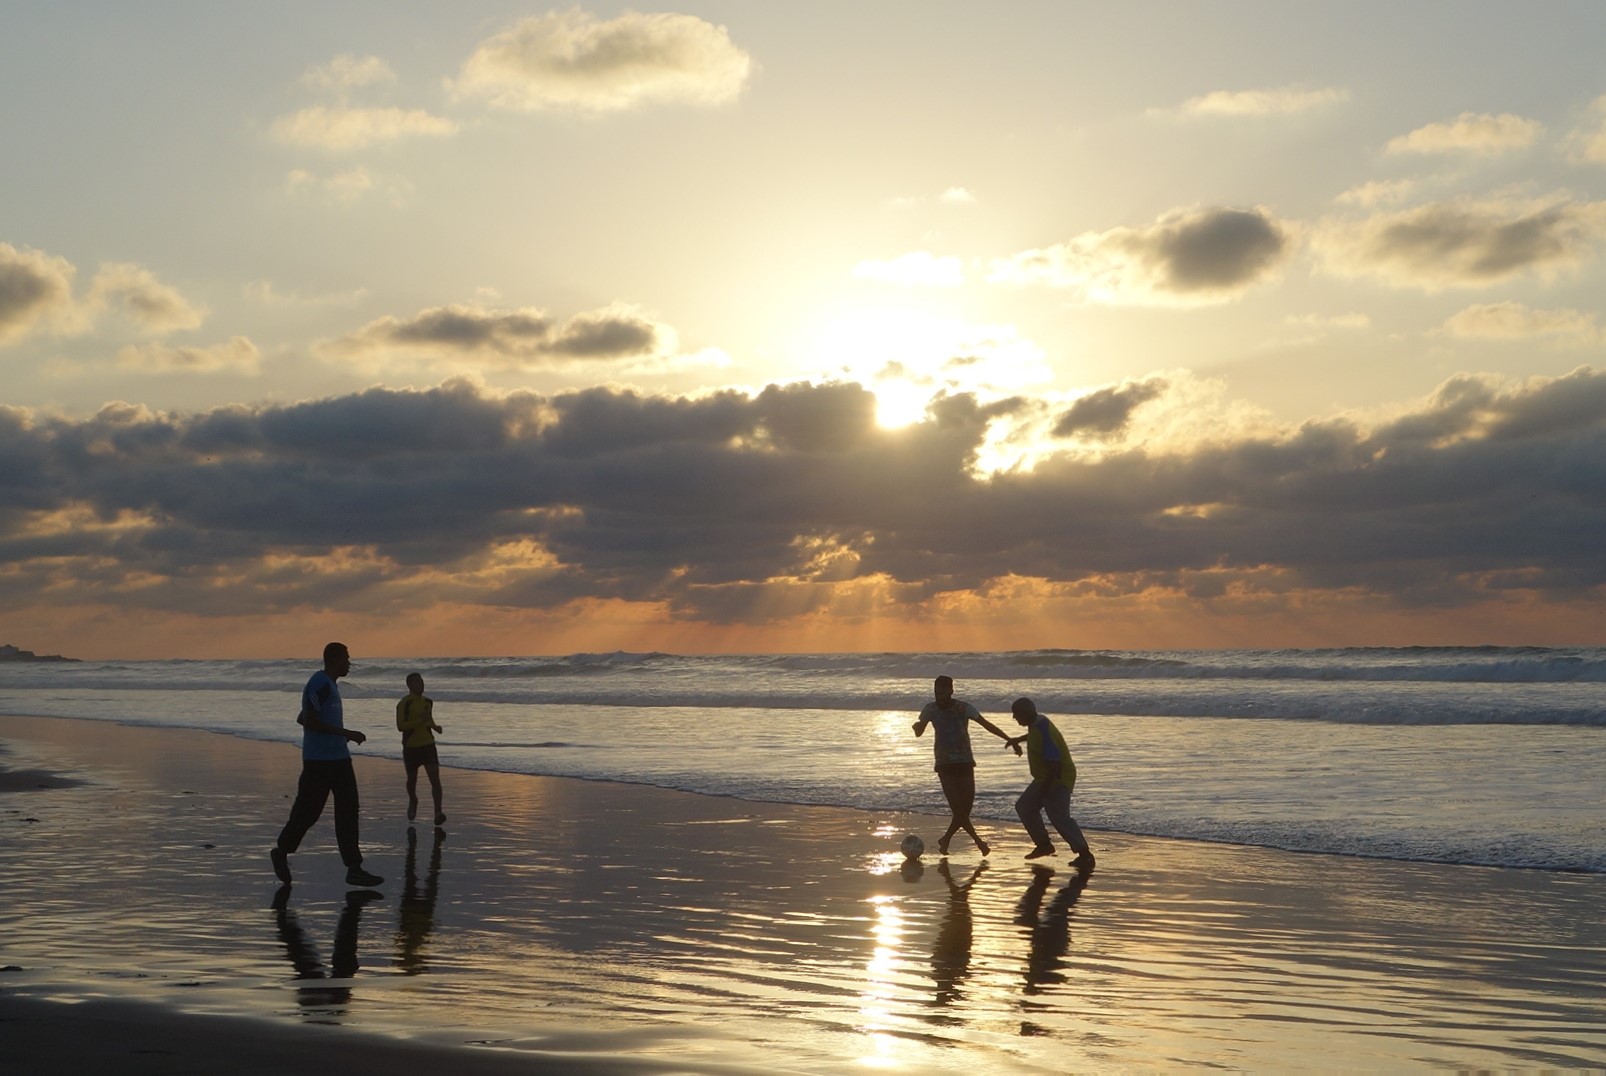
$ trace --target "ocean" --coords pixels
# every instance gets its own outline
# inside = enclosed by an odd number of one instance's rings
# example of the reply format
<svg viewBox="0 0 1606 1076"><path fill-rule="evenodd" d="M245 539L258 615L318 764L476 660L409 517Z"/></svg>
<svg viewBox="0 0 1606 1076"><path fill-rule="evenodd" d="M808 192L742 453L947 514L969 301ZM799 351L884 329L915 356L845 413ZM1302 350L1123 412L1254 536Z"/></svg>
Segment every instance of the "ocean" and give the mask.
<svg viewBox="0 0 1606 1076"><path fill-rule="evenodd" d="M1013 735L1010 701L1026 694L1061 727L1079 768L1073 812L1095 839L1100 830L1353 856L1601 873L1606 866L1606 648L1420 648L1303 650L1101 651L695 656L654 653L579 654L547 658L356 659L343 686L348 726L370 734L361 752L400 758L393 717L406 673L420 671L435 702L443 764L488 770L639 783L744 800L946 814L931 763L931 739L916 739L910 727L938 673L955 677L957 694ZM209 730L250 739L296 742L299 691L317 660L0 663L0 714L51 716ZM1025 763L976 728L978 817L1014 830L1013 800L1028 780Z"/></svg>

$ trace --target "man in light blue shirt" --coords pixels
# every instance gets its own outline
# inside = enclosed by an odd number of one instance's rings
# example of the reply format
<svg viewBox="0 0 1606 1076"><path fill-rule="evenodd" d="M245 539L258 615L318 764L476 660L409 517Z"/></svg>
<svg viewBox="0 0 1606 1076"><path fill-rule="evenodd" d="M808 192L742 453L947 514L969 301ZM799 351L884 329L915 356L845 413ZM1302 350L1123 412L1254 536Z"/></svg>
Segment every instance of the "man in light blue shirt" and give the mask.
<svg viewBox="0 0 1606 1076"><path fill-rule="evenodd" d="M359 795L348 743L365 743L365 733L344 729L343 710L337 679L350 673L351 662L347 646L334 641L323 648L324 669L312 675L303 690L298 723L303 726L303 764L297 796L288 819L270 856L275 874L287 886L292 880L287 856L297 850L308 829L318 820L331 793L335 799L335 835L350 886L373 887L384 879L363 869L358 835Z"/></svg>

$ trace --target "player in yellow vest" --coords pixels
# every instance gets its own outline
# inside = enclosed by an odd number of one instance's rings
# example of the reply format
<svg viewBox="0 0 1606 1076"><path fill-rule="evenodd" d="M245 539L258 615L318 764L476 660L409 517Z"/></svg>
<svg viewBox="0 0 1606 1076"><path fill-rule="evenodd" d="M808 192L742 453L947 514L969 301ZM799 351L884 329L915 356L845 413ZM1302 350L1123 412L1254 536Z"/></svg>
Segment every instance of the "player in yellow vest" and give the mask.
<svg viewBox="0 0 1606 1076"><path fill-rule="evenodd" d="M442 788L439 774L438 753L433 734L443 730L433 720L433 701L424 694L424 681L419 673L411 673L405 680L410 693L397 703L396 726L404 735L403 746L409 821L416 818L418 803L416 787L419 766L424 768L430 781L434 804L434 825L441 826L447 819L442 809Z"/></svg>
<svg viewBox="0 0 1606 1076"><path fill-rule="evenodd" d="M1070 812L1070 796L1076 780L1076 767L1062 735L1047 717L1039 714L1032 699L1021 697L1012 704L1012 713L1017 723L1027 728L1026 734L1005 741L1020 754L1019 745L1025 743L1033 781L1016 801L1016 811L1034 842L1034 848L1024 857L1029 860L1051 855L1055 852L1043 820L1044 813L1076 854L1074 864L1080 870L1092 869L1095 859L1086 839Z"/></svg>

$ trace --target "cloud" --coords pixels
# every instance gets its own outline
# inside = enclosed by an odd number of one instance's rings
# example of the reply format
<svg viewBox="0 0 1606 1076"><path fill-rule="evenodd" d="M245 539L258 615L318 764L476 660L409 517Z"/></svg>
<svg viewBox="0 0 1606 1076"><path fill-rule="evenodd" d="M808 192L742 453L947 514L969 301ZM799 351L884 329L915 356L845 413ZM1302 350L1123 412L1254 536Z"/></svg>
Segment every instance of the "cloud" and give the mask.
<svg viewBox="0 0 1606 1076"><path fill-rule="evenodd" d="M159 335L200 326L206 312L188 301L174 288L159 281L149 269L130 263L105 263L99 269L82 297L73 296L76 268L64 258L0 243L0 345L15 341L42 327L59 333L80 334L89 331L107 311L118 314L143 335Z"/></svg>
<svg viewBox="0 0 1606 1076"><path fill-rule="evenodd" d="M939 196L939 201L945 204L956 205L971 205L977 202L976 197L964 187L955 186L945 189Z"/></svg>
<svg viewBox="0 0 1606 1076"><path fill-rule="evenodd" d="M1571 309L1536 310L1517 302L1508 301L1498 303L1469 306L1447 319L1437 332L1453 337L1473 339L1518 339L1540 337L1554 337L1581 344L1598 342L1602 337L1595 315Z"/></svg>
<svg viewBox="0 0 1606 1076"><path fill-rule="evenodd" d="M657 104L721 105L737 99L754 67L750 56L732 42L726 29L689 15L628 13L607 21L573 9L530 17L481 43L450 87L456 97L482 100L497 107L530 111L553 109L610 112Z"/></svg>
<svg viewBox="0 0 1606 1076"><path fill-rule="evenodd" d="M301 77L302 84L314 89L326 91L343 91L375 85L395 83L397 74L380 58L372 55L360 57L352 54L338 54L323 66L310 69Z"/></svg>
<svg viewBox="0 0 1606 1076"><path fill-rule="evenodd" d="M1196 117L1221 116L1264 116L1296 114L1349 101L1350 91L1340 88L1305 89L1297 87L1238 91L1216 91L1187 100L1177 110L1181 115Z"/></svg>
<svg viewBox="0 0 1606 1076"><path fill-rule="evenodd" d="M1452 121L1429 124L1390 140L1386 146L1386 152L1428 154L1462 152L1467 153L1494 154L1530 147L1545 130L1541 123L1509 113L1495 115L1464 112Z"/></svg>
<svg viewBox="0 0 1606 1076"><path fill-rule="evenodd" d="M1038 284L1079 289L1089 300L1108 303L1157 304L1199 304L1229 301L1270 276L1288 256L1294 245L1296 228L1261 209L1204 208L1173 211L1146 228L1119 227L1102 233L1089 232L1058 246L1024 252L993 262L988 279L997 283Z"/></svg>
<svg viewBox="0 0 1606 1076"><path fill-rule="evenodd" d="M1358 221L1330 220L1317 229L1312 245L1333 272L1349 277L1372 277L1391 284L1430 290L1489 286L1529 272L1547 279L1560 271L1575 268L1594 256L1596 246L1606 233L1606 203L1554 200L1546 202L1487 201L1439 202L1392 213L1379 213Z"/></svg>
<svg viewBox="0 0 1606 1076"><path fill-rule="evenodd" d="M1606 96L1601 96L1591 104L1589 120L1568 134L1565 143L1572 156L1578 161L1606 165Z"/></svg>
<svg viewBox="0 0 1606 1076"><path fill-rule="evenodd" d="M585 359L609 359L650 355L662 351L670 336L667 328L625 308L613 308L577 315L555 331L547 347L550 354Z"/></svg>
<svg viewBox="0 0 1606 1076"><path fill-rule="evenodd" d="M455 134L459 126L453 121L421 110L390 107L313 106L275 120L270 129L272 136L286 145L332 152L343 152L419 137L439 138Z"/></svg>
<svg viewBox="0 0 1606 1076"><path fill-rule="evenodd" d="M405 205L412 192L412 186L407 181L395 178L382 179L377 177L366 168L360 166L325 176L302 168L292 169L286 176L285 191L292 197L303 198L344 207L377 196L381 197L393 207Z"/></svg>
<svg viewBox="0 0 1606 1076"><path fill-rule="evenodd" d="M1356 205L1368 208L1381 204L1396 204L1407 199L1418 186L1417 180L1407 179L1396 179L1385 181L1369 181L1338 195L1335 200L1340 204Z"/></svg>
<svg viewBox="0 0 1606 1076"><path fill-rule="evenodd" d="M853 277L912 287L959 287L966 281L963 264L959 258L951 256L937 256L925 251L916 251L888 260L865 260L855 266L852 272Z"/></svg>
<svg viewBox="0 0 1606 1076"><path fill-rule="evenodd" d="M73 311L72 286L75 270L67 260L35 250L18 248L6 243L0 243L0 346L20 339L35 328L70 319Z"/></svg>
<svg viewBox="0 0 1606 1076"><path fill-rule="evenodd" d="M1061 451L1028 468L982 475L971 466L992 425L1031 420L1025 403L986 408L964 394L938 399L922 421L895 431L876 426L874 397L857 384L794 384L681 398L602 388L552 395L492 394L461 381L418 392L381 389L294 404L235 405L190 413L162 413L121 403L79 420L0 407L0 596L8 607L94 605L253 616L335 609L391 614L439 602L548 610L587 600L643 603L685 620L760 622L868 594L911 616L939 595L984 596L1016 579L1132 597L1167 588L1207 604L1231 599L1298 604L1317 596L1369 594L1384 608L1455 608L1525 595L1559 604L1606 593L1606 561L1598 554L1606 507L1594 492L1606 486L1606 375L1584 367L1564 377L1514 382L1462 375L1388 420L1322 419L1271 430L1222 429L1187 448L1141 437L1095 454ZM1080 405L1086 429L1142 424L1174 404L1169 376L1095 392Z"/></svg>
<svg viewBox="0 0 1606 1076"><path fill-rule="evenodd" d="M1136 409L1160 396L1168 386L1166 380L1155 378L1140 382L1131 382L1094 391L1076 400L1071 407L1058 416L1051 434L1058 438L1081 437L1100 439L1118 435L1126 429Z"/></svg>
<svg viewBox="0 0 1606 1076"><path fill-rule="evenodd" d="M647 357L674 350L674 330L622 304L581 314L561 323L538 309L504 310L471 305L449 305L425 310L409 319L387 316L374 320L353 334L323 345L324 352L344 359L397 355L518 367L550 366L565 360L616 360Z"/></svg>
<svg viewBox="0 0 1606 1076"><path fill-rule="evenodd" d="M102 266L91 282L86 301L93 311L108 308L117 310L146 332L159 335L179 330L195 329L202 324L205 314L190 303L175 289L160 282L149 270L134 264L112 263Z"/></svg>
<svg viewBox="0 0 1606 1076"><path fill-rule="evenodd" d="M162 344L128 345L118 351L117 360L118 367L149 373L215 373L220 372L257 373L261 353L247 337L235 336L228 341L209 347L173 347Z"/></svg>

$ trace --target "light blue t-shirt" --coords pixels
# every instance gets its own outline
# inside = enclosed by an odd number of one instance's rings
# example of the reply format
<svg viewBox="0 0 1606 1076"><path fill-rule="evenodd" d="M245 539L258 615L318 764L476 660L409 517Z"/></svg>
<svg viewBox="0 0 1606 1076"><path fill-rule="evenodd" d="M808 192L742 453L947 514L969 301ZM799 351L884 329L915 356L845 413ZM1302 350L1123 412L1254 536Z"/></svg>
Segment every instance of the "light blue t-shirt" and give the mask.
<svg viewBox="0 0 1606 1076"><path fill-rule="evenodd" d="M309 679L302 693L302 711L314 713L326 724L343 729L343 705L336 681L321 669ZM349 743L343 734L317 732L304 726L303 739L303 760L329 761L351 759Z"/></svg>

